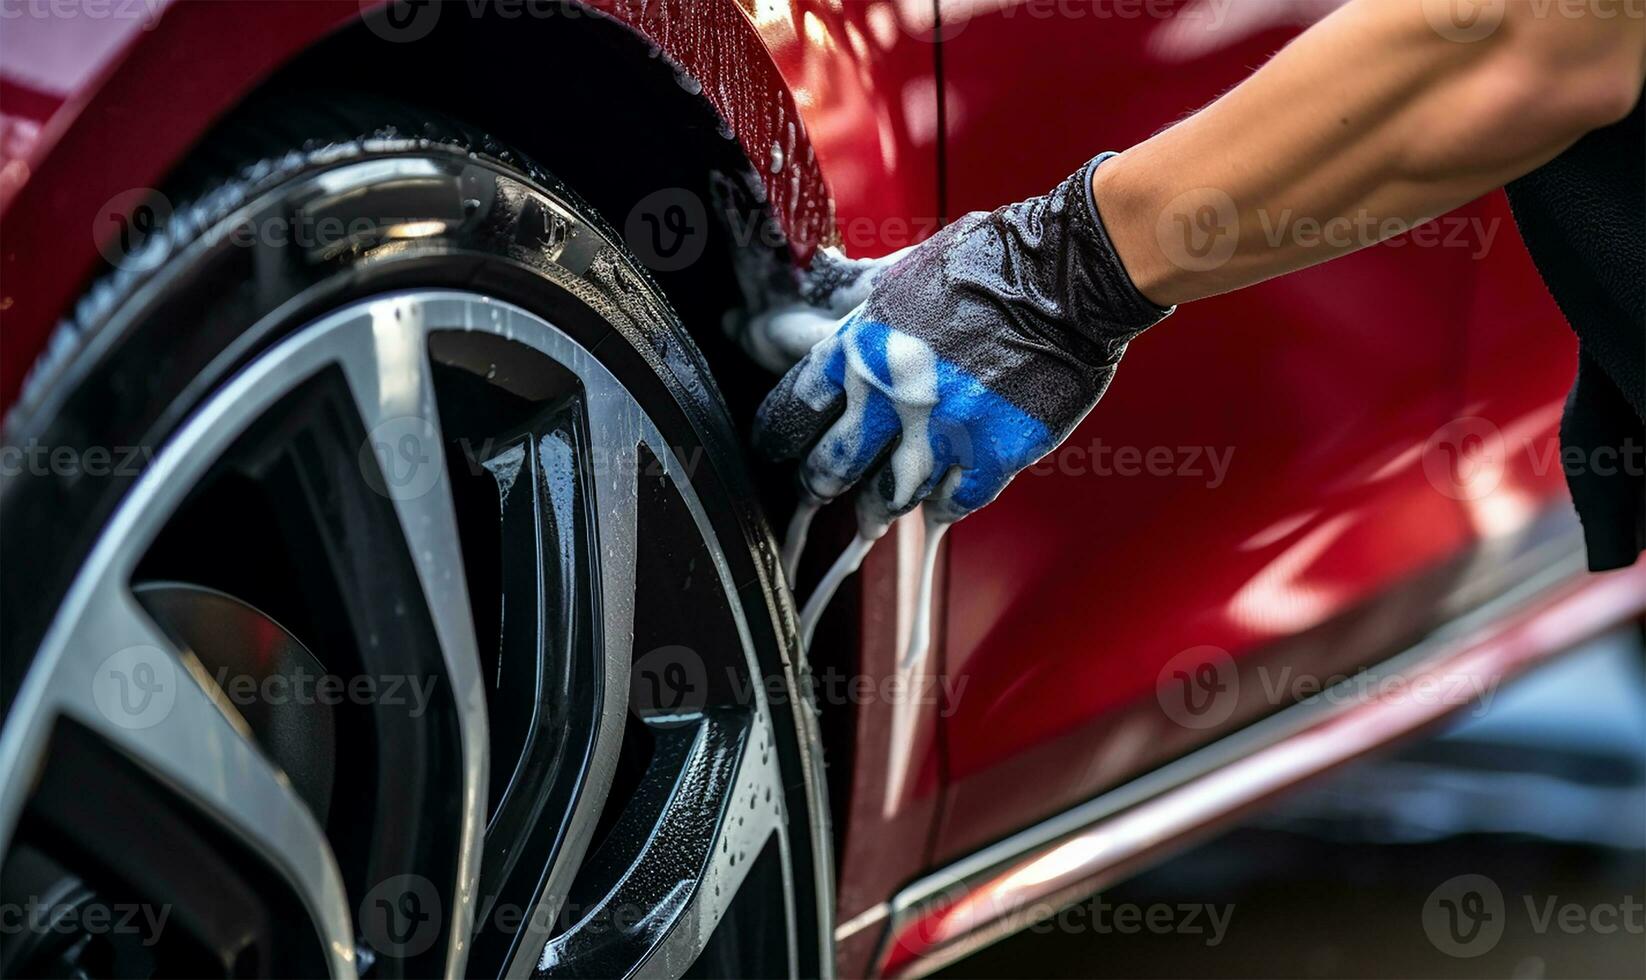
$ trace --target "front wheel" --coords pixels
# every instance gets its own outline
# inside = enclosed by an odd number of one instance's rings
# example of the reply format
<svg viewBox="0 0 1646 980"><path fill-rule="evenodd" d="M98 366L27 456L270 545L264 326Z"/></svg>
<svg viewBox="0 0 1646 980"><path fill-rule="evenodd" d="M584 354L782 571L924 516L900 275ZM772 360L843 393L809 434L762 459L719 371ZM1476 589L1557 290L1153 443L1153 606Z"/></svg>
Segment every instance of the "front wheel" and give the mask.
<svg viewBox="0 0 1646 980"><path fill-rule="evenodd" d="M0 739L0 821L5 899L50 908L3 952L6 975L469 976L791 975L829 972L827 836L810 708L796 693L793 624L723 409L701 359L655 287L587 207L515 155L457 126L394 107L348 100L326 106L353 131L309 131L277 151L268 115L230 123L215 145L262 149L191 196L84 301L7 426L7 443L67 448L76 466L26 468L4 487L4 551L40 561L5 563L7 715ZM93 909L130 910L132 930L95 930ZM127 465L92 470L89 461L130 448Z"/></svg>

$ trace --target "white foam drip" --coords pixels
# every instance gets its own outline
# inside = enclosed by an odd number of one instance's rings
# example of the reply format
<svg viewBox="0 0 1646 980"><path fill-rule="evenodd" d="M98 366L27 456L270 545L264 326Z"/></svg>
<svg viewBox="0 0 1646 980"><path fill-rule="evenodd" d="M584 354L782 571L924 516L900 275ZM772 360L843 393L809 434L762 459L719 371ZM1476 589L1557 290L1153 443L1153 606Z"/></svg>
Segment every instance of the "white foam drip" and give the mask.
<svg viewBox="0 0 1646 980"><path fill-rule="evenodd" d="M846 578L857 571L862 561L874 544L874 538L867 538L860 532L831 566L803 608L801 615L801 639L803 649L809 650L814 631L821 616L835 593Z"/></svg>
<svg viewBox="0 0 1646 980"><path fill-rule="evenodd" d="M818 344L836 331L840 327L841 315L801 303L789 303L761 313L749 319L743 330L742 340L746 353L760 365L776 373L787 371Z"/></svg>
<svg viewBox="0 0 1646 980"><path fill-rule="evenodd" d="M892 331L887 338L887 362L892 384L888 393L899 416L901 438L889 461L894 480L892 507L896 512L908 505L916 491L930 476L934 463L929 434L930 417L937 402L936 354L927 343L904 333Z"/></svg>
<svg viewBox="0 0 1646 980"><path fill-rule="evenodd" d="M803 495L797 505L788 527L781 554L781 561L784 572L791 589L795 587L799 561L807 539L810 524L821 507L821 503Z"/></svg>
<svg viewBox="0 0 1646 980"><path fill-rule="evenodd" d="M894 482L893 510L904 508L931 473L934 464L929 435L930 418L937 401L936 354L926 342L898 331L890 331L885 344L889 379L882 380L868 363L861 338L862 320L852 321L838 342L843 344L847 365L844 374L845 409L814 447L804 469L810 491L828 500L848 490L849 482L864 475L843 469L882 447L865 446L865 416L873 391L888 399L898 415L901 437L890 461ZM810 397L813 381L807 368L795 390L802 398Z"/></svg>
<svg viewBox="0 0 1646 980"><path fill-rule="evenodd" d="M943 536L951 525L926 514L924 518L925 531L921 569L915 599L909 639L901 666L911 670L923 661L930 647L933 595L936 559Z"/></svg>
<svg viewBox="0 0 1646 980"><path fill-rule="evenodd" d="M510 447L492 458L482 461L482 466L492 474L497 484L500 500L506 504L510 492L519 475L525 460L525 446L521 444Z"/></svg>
<svg viewBox="0 0 1646 980"><path fill-rule="evenodd" d="M883 799L883 815L891 817L902 804L920 729L919 721L926 704L924 699L911 696L912 692L926 689L921 679L938 675L926 663L931 647L931 629L936 559L949 522L936 519L928 509L922 508L924 530L919 578L907 609L911 619L907 641L894 669L899 688L906 695L893 699L887 746L886 784Z"/></svg>

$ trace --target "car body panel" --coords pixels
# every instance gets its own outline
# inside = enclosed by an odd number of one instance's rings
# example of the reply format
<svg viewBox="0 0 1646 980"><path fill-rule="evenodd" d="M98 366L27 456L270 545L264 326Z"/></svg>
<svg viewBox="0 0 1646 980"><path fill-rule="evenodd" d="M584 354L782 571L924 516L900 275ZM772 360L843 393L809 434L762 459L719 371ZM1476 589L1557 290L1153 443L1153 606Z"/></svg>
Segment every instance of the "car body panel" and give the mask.
<svg viewBox="0 0 1646 980"><path fill-rule="evenodd" d="M887 900L920 874L1081 803L1285 706L1268 688L1282 675L1323 680L1401 650L1478 598L1474 583L1538 535L1548 514L1568 511L1558 457L1557 423L1575 352L1497 194L1445 219L1464 231L1455 247L1396 241L1315 270L1189 307L1136 343L1105 402L1061 451L1016 482L996 504L952 529L945 547L932 656L902 679L917 691L951 690L949 698L857 698L844 803L838 892L845 974L868 971L887 923ZM1185 15L1229 6L1205 0L1063 4L1005 0L598 0L590 5L641 32L715 108L761 177L771 210L800 263L820 244L840 242L851 255L881 255L926 237L944 217L1041 192L1100 149L1125 147L1226 90L1305 22L1335 4L1253 0L1212 30ZM138 189L158 184L211 125L273 73L325 38L383 14L379 0L258 1L114 0L127 16L10 19L0 36L0 405L9 408L60 317L106 265L98 246L116 236ZM867 559L857 587L858 676L876 682L897 673L913 610L919 522L903 521ZM1192 675L1204 664L1231 672L1241 693L1214 716L1175 720L1162 697L1176 671ZM438 16L490 7L448 4Z"/></svg>
<svg viewBox="0 0 1646 980"><path fill-rule="evenodd" d="M1295 683L1371 665L1449 616L1446 599L1472 569L1467 556L1487 533L1512 536L1565 497L1558 472L1527 482L1520 469L1479 500L1451 484L1446 443L1461 417L1482 413L1515 439L1550 440L1573 363L1572 339L1526 256L1500 193L1441 219L1438 244L1413 244L1412 235L1303 273L1191 305L1134 343L1106 399L1060 450L1024 475L991 507L955 527L949 542L947 672L968 678L965 694L945 722L950 788L936 857L953 858L1083 800L1289 703ZM1228 90L1300 25L1200 20L1205 4L1122 5L943 0L949 202L957 213L1020 198L1051 185L1099 149L1127 147ZM1234 674L1242 697L1183 725L1161 708L1175 675L1209 666Z"/></svg>
<svg viewBox="0 0 1646 980"><path fill-rule="evenodd" d="M1484 708L1472 700L1421 694L1469 688L1495 693L1499 686L1547 663L1552 657L1639 616L1646 597L1646 564L1603 575L1581 576L1581 554L1568 550L1492 603L1465 616L1457 629L1431 636L1379 667L1381 684L1341 699L1330 697L1302 703L917 881L893 899L889 925L870 972L877 976L920 976L931 972L1212 835L1281 794L1434 727L1452 715Z"/></svg>
<svg viewBox="0 0 1646 980"><path fill-rule="evenodd" d="M27 229L27 248L10 236L0 257L0 405L10 406L53 326L92 277L107 269L97 247L117 235L140 197L129 192L156 184L208 127L256 84L303 47L360 14L358 5L340 0L319 0L291 6L185 3L140 8L145 19L134 28L134 17L20 18L7 26L2 49L7 95L49 76L55 85L28 105L50 111L46 119L26 121L39 127L38 138L4 163L9 168L20 158L28 168L6 196L3 220L11 229ZM13 64L31 65L31 59L17 55L62 30L72 32L73 43L49 46L56 57L20 81L11 74Z"/></svg>
<svg viewBox="0 0 1646 980"><path fill-rule="evenodd" d="M361 16L387 17L379 0L298 0L236 4L189 0L117 0L94 16L63 6L9 8L0 40L0 216L7 231L0 280L0 405L9 408L57 322L92 278L110 269L98 247L116 236L143 188L157 185L211 125L275 71L333 33L360 26ZM884 254L923 238L939 226L938 121L933 48L904 15L906 5L886 0L840 4L814 0L600 0L588 5L633 27L672 60L714 106L762 177L771 211L800 262L820 243L838 240L855 254ZM933 717L927 715L908 750L921 753L906 791L884 799L884 748L853 770L860 779L840 861L842 915L849 918L886 896L925 867L941 789ZM384 43L413 43L436 25L422 18L465 15L475 6L452 4L401 10L411 18L377 25ZM862 608L873 636L902 635L882 625L909 613L873 590ZM872 747L889 725L884 704L868 703L860 714L861 744ZM502 1L493 14L538 31L562 27ZM865 643L863 671L887 670L895 654L889 644ZM898 562L878 555L868 563L864 580L895 581Z"/></svg>
<svg viewBox="0 0 1646 980"><path fill-rule="evenodd" d="M7 226L31 230L27 248L13 238L0 256L0 339L0 405L10 406L53 324L91 277L103 269L95 246L117 234L138 197L128 192L157 184L207 128L270 74L330 33L385 14L375 0L284 0L233 5L199 0L114 0L102 16L57 16L52 5L11 7L0 40L0 201ZM903 161L905 180L872 179L898 160L907 117L923 116L919 100L883 112L863 94L866 85L902 91L900 83L855 66L865 46L846 41L852 16L828 14L823 3L742 5L732 0L599 0L592 6L638 30L698 82L764 178L767 199L798 260L835 233L830 189L823 181L811 131L833 135L822 155L841 167L840 197L851 215L934 213L918 196L930 196L935 163L935 128L922 160L911 149ZM451 17L495 5L437 4L413 10ZM386 43L414 40L430 22L411 21L408 35L378 24ZM839 37L822 48L804 38ZM556 29L552 19L539 19L534 29ZM872 128L864 124L863 113L884 121ZM107 148L119 147L116 166Z"/></svg>

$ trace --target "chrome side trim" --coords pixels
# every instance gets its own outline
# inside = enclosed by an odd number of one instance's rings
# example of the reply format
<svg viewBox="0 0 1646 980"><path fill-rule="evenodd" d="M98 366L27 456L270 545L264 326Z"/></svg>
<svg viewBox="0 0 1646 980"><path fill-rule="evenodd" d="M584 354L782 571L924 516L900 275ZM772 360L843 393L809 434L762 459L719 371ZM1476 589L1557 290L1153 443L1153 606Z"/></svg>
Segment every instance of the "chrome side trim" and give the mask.
<svg viewBox="0 0 1646 980"><path fill-rule="evenodd" d="M864 930L877 925L886 920L890 916L891 908L890 902L881 902L874 905L836 927L834 937L836 943L844 942Z"/></svg>
<svg viewBox="0 0 1646 980"><path fill-rule="evenodd" d="M890 900L890 919L873 962L876 975L924 976L1041 920L1202 837L1227 818L1296 783L1386 744L1464 705L1401 700L1332 698L1331 691L1364 684L1363 676L1328 690L1327 695L1298 704L1135 780L970 855L907 886ZM1542 568L1493 600L1484 603L1367 673L1408 683L1445 667L1448 675L1505 680L1646 608L1646 565L1601 576L1587 576L1578 540L1567 536L1537 550Z"/></svg>

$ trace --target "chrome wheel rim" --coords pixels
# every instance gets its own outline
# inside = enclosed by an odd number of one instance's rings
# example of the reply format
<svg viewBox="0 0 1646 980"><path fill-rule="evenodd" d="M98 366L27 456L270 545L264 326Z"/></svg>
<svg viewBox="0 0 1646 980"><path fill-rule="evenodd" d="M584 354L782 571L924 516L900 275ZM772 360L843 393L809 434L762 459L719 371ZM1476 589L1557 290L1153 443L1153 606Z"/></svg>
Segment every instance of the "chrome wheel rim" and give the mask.
<svg viewBox="0 0 1646 980"><path fill-rule="evenodd" d="M475 293L426 291L385 295L348 306L294 333L234 376L169 439L117 510L58 610L0 734L0 841L12 843L65 720L93 735L261 862L290 890L317 939L316 962L331 976L490 972L506 975L680 975L703 953L760 855L793 894L784 795L771 738L770 707L730 571L684 463L631 393L590 352L540 316ZM333 379L360 432L358 475L404 552L407 588L385 596L431 652L422 668L444 692L424 718L395 720L448 778L406 798L451 816L407 852L432 855L401 868L385 857L364 874L323 807L294 789L264 731L251 724L203 653L138 597L143 564L214 467L295 396L309 397L319 378ZM581 627L595 683L563 694L593 696L583 715L540 715L549 698L537 696L519 724L525 746L515 758L498 758L488 720L503 690L551 688L541 648L534 677L504 686L505 649L482 651L469 579L475 559L459 526L464 479L453 485L449 402L438 379L455 373L473 384L515 385L508 394L563 423L558 444L527 424L496 445L484 439L462 462L476 481L496 488L505 531L519 474L529 473L537 572L545 568L544 514L560 505L553 483L570 472L576 490L561 494L582 509L553 515L562 538L581 540L585 573L575 584L589 617ZM637 650L637 613L652 566L637 570L647 489L667 485L678 498L675 527L698 542L725 604L727 640L710 652L684 644ZM637 729L654 746L637 777L651 796L613 797ZM795 972L795 908L786 898L782 918L788 972ZM551 774L521 781L544 739L553 744ZM569 645L575 628L548 629L541 605L533 635ZM372 817L384 827L442 822L402 813L391 821L379 802ZM494 354L514 350L542 369L516 371ZM509 628L500 603L499 623L487 641L507 649ZM380 765L398 749L378 734ZM734 693L710 691L723 670ZM493 795L487 780L509 784Z"/></svg>

